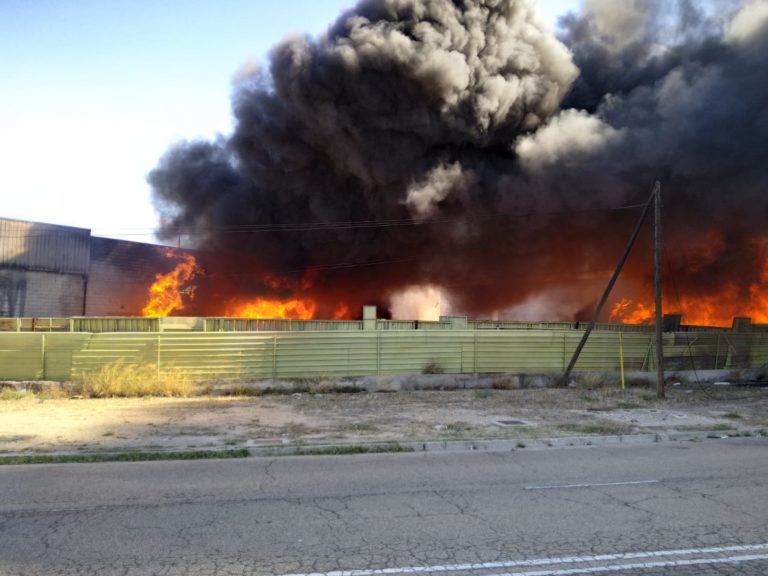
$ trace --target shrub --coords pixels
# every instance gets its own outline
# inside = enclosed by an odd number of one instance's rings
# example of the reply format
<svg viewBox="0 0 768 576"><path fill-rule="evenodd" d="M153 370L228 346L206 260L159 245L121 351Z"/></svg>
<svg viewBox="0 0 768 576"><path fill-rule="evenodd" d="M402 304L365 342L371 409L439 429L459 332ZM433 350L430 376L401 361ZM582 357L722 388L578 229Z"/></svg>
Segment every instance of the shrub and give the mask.
<svg viewBox="0 0 768 576"><path fill-rule="evenodd" d="M492 385L493 389L500 390L520 389L520 377L516 376L500 376L493 379Z"/></svg>
<svg viewBox="0 0 768 576"><path fill-rule="evenodd" d="M29 394L25 391L21 390L17 390L11 387L3 387L0 391L0 401L20 400L33 395Z"/></svg>
<svg viewBox="0 0 768 576"><path fill-rule="evenodd" d="M444 374L444 368L437 361L431 360L424 365L422 369L422 374Z"/></svg>
<svg viewBox="0 0 768 576"><path fill-rule="evenodd" d="M195 390L194 384L186 377L178 373L163 371L158 371L155 364L144 364L136 365L125 363L122 359L104 366L99 371L83 373L82 381L76 386L75 393L85 397L96 398L121 397L172 396L188 396Z"/></svg>

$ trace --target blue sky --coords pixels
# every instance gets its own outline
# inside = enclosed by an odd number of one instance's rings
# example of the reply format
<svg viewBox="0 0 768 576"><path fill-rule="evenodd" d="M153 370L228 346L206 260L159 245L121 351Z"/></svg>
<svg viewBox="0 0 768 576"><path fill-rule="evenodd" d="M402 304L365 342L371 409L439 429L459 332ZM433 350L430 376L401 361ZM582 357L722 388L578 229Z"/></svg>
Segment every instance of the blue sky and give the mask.
<svg viewBox="0 0 768 576"><path fill-rule="evenodd" d="M134 0L125 3L106 0L2 0L0 8L0 216L93 228L94 234L151 242L156 219L145 177L172 143L183 139L210 138L231 132L230 97L233 76L245 63L265 63L270 47L287 35L299 33L320 34L344 8L354 5L351 0L220 0L214 3L198 0ZM536 0L543 19L554 26L557 16L578 5L579 0Z"/></svg>

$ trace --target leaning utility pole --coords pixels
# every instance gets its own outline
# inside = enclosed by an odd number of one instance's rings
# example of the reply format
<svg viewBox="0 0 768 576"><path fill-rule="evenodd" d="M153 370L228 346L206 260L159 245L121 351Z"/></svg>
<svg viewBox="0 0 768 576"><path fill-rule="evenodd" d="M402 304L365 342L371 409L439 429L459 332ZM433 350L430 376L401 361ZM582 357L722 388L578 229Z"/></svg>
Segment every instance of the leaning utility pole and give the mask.
<svg viewBox="0 0 768 576"><path fill-rule="evenodd" d="M628 257L645 220L654 201L657 196L656 192L659 186L658 181L656 186L649 197L644 209L626 246L623 254L593 314L592 318L585 331L574 353L564 374L563 381L564 386L568 386L568 381L578 359L599 317L615 283Z"/></svg>
<svg viewBox="0 0 768 576"><path fill-rule="evenodd" d="M657 380L657 394L660 399L665 398L665 392L663 356L662 295L662 236L661 213L661 185L657 180L654 190L654 211L655 215L654 230L654 255L655 277L654 281L655 287L655 338L656 358Z"/></svg>

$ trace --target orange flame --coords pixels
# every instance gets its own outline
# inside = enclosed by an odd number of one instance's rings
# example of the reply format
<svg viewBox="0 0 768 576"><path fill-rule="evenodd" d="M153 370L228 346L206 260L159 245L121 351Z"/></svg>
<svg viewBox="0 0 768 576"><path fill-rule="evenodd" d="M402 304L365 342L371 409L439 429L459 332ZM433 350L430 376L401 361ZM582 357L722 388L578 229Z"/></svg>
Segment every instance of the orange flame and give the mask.
<svg viewBox="0 0 768 576"><path fill-rule="evenodd" d="M312 319L315 313L316 305L314 301L309 299L302 300L298 299L290 299L285 301L256 298L255 300L233 304L228 307L225 315L228 317L243 318L266 319Z"/></svg>
<svg viewBox="0 0 768 576"><path fill-rule="evenodd" d="M185 307L182 295L188 293L191 300L194 296L194 288L184 286L202 271L197 264L195 257L190 254L180 254L169 248L164 254L167 258L176 258L178 262L174 270L166 274L157 274L156 279L149 289L148 302L142 310L142 316L164 317L176 310L183 310Z"/></svg>
<svg viewBox="0 0 768 576"><path fill-rule="evenodd" d="M682 297L677 308L668 308L665 312L682 315L683 324L697 326L713 326L730 327L735 316L750 317L754 323L768 323L768 262L766 262L760 281L751 284L746 294L734 283L729 284L717 294L704 296ZM609 321L627 324L641 324L654 323L655 305L637 302L624 298L615 305L610 315Z"/></svg>
<svg viewBox="0 0 768 576"><path fill-rule="evenodd" d="M342 303L335 308L332 318L334 320L343 320L349 318L350 314L349 312L349 308L346 304Z"/></svg>
<svg viewBox="0 0 768 576"><path fill-rule="evenodd" d="M634 303L631 299L623 298L615 305L611 312L609 319L610 322L616 322L626 324L647 324L654 322L655 308L653 305L647 306L642 303Z"/></svg>

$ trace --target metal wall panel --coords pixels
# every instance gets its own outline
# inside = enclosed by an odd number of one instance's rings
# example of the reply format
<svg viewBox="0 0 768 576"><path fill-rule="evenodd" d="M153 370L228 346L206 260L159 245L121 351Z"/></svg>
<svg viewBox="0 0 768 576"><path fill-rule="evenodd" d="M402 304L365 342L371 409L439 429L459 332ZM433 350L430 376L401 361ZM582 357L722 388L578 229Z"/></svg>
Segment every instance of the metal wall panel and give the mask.
<svg viewBox="0 0 768 576"><path fill-rule="evenodd" d="M85 348L91 337L90 334L56 333L49 334L33 333L16 333L14 334L0 334L0 379L13 380L41 380L66 381L71 379L72 359L75 353Z"/></svg>
<svg viewBox="0 0 768 576"><path fill-rule="evenodd" d="M160 329L160 318L128 317L76 317L72 319L72 329L76 332L88 332L92 333L111 332L158 332Z"/></svg>
<svg viewBox="0 0 768 576"><path fill-rule="evenodd" d="M90 230L78 228L0 218L0 268L8 268L69 274L88 275L90 261Z"/></svg>
<svg viewBox="0 0 768 576"><path fill-rule="evenodd" d="M333 377L431 372L460 373L521 373L563 372L581 337L582 330L415 330L333 331L209 333L204 332L110 333L0 333L0 379L80 379L83 375L118 361L139 365L150 364L165 372L181 372L197 380L230 380ZM765 368L768 364L768 334L719 335L715 334L670 333L664 335L665 359L671 369L740 368ZM576 365L576 371L617 371L619 367L619 332L606 331L592 334ZM639 332L622 333L625 370L654 370L653 335Z"/></svg>
<svg viewBox="0 0 768 576"><path fill-rule="evenodd" d="M362 321L348 320L304 320L282 319L256 319L234 318L205 318L205 332L244 332L267 331L324 331L337 330L346 331L363 329Z"/></svg>

